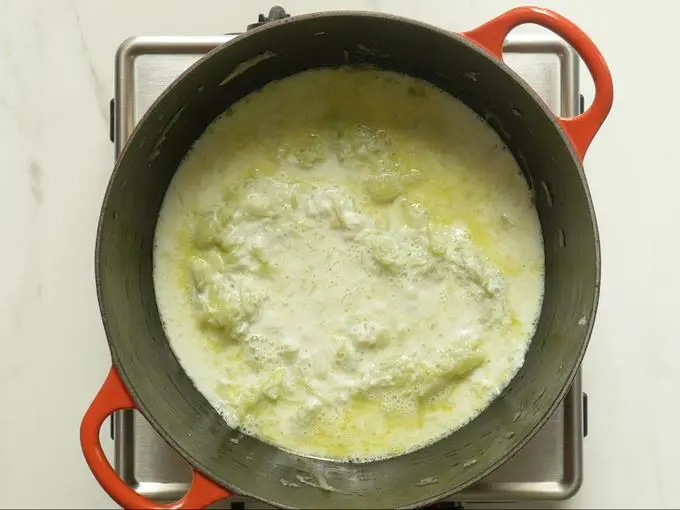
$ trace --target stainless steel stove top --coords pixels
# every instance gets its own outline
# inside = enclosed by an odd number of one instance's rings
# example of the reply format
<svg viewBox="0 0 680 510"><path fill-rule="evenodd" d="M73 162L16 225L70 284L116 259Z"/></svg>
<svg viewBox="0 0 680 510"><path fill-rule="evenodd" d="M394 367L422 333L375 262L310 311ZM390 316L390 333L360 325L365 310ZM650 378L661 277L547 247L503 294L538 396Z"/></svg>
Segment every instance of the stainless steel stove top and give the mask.
<svg viewBox="0 0 680 510"><path fill-rule="evenodd" d="M586 430L584 405L586 401L581 389L580 373L563 403L542 430L513 458L485 479L455 496L457 502L489 502L566 499L578 491L582 478L582 443ZM112 102L112 138L119 153L139 119L158 96L181 72L207 52L236 35L197 37L136 37L123 42L116 56L115 98ZM114 415L112 426L116 470L125 481L145 496L160 501L176 500L187 490L191 472L187 464L155 432L139 413L123 410ZM510 37L506 43L506 62L527 81L556 113L567 116L578 113L580 103L577 54L561 40L552 36L523 36ZM215 508L268 508L262 504L244 499L231 498L218 504Z"/></svg>

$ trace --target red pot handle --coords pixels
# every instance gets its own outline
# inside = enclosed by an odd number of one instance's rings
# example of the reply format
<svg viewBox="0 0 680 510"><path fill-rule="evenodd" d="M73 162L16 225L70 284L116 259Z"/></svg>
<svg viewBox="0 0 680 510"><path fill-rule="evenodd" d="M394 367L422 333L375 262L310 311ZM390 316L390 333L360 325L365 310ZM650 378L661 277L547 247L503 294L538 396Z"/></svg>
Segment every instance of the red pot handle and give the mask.
<svg viewBox="0 0 680 510"><path fill-rule="evenodd" d="M107 459L101 446L99 435L101 426L107 417L113 412L126 409L136 409L136 405L129 394L116 369L112 367L102 387L87 411L81 424L80 433L81 446L86 460L97 480L110 496L125 509L199 509L230 496L230 492L215 483L196 470L193 471L191 489L179 500L165 505L150 500L137 493L120 478Z"/></svg>
<svg viewBox="0 0 680 510"><path fill-rule="evenodd" d="M520 7L508 11L482 25L477 28L461 34L499 59L502 59L504 41L511 30L522 24L533 23L540 25L554 32L568 42L579 54L588 68L593 78L596 90L593 102L589 109L583 113L571 118L559 118L558 121L567 134L580 158L584 158L589 145L610 111L613 101L613 85L611 73L602 55L591 39L576 25L564 17L550 10L537 7Z"/></svg>

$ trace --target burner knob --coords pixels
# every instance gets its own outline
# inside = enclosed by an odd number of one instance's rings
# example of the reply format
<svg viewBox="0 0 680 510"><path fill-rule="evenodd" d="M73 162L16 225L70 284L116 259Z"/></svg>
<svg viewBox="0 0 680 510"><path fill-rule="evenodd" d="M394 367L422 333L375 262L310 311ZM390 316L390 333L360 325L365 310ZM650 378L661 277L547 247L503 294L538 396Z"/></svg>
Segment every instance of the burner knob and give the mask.
<svg viewBox="0 0 680 510"><path fill-rule="evenodd" d="M283 19L290 17L283 7L279 6L275 6L270 9L268 17L261 13L258 17L258 22L251 24L247 25L247 30L257 27L268 22Z"/></svg>

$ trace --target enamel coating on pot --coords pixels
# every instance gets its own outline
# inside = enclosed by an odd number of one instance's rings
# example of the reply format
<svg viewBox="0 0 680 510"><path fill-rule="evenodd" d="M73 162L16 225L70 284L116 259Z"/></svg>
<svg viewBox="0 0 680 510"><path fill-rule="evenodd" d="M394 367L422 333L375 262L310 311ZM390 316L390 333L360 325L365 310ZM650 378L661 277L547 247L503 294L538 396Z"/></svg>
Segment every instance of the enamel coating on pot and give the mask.
<svg viewBox="0 0 680 510"><path fill-rule="evenodd" d="M599 241L590 197L580 163L585 149L563 121L558 121L528 87L506 66L487 54L491 46L486 39L451 34L417 22L385 15L341 12L301 16L261 26L218 49L189 69L153 106L135 130L114 171L102 209L97 246L97 284L102 314L120 387L129 389L129 404L134 403L161 435L204 475L195 475L201 490L191 494L227 495L222 487L284 507L342 508L423 506L478 481L515 453L541 426L563 398L579 366L591 332L599 290ZM196 390L171 352L159 321L152 284L151 251L156 218L166 188L180 159L210 121L235 101L265 83L311 67L361 63L375 65L425 78L460 98L479 113L501 135L521 165L536 193L536 204L543 228L546 252L546 292L543 313L524 367L501 397L468 426L433 445L405 456L366 464L345 464L292 455L248 437L234 443L236 436ZM121 486L111 481L115 472L98 458L92 432L105 410L121 409L119 402L107 402L104 389L84 420L80 436L88 462L111 495L120 502L131 502ZM540 10L550 15L566 39L579 42L585 36L552 12ZM239 64L274 49L278 55L226 80ZM537 9L521 9L495 33L525 21L536 22ZM281 481L299 479L318 480L292 490ZM511 421L518 432L510 438L503 429ZM611 92L596 91L605 107ZM133 506L156 507L156 503L135 500ZM417 483L428 477L437 478L438 484ZM611 80L598 81L611 89ZM173 507L187 505L186 498Z"/></svg>

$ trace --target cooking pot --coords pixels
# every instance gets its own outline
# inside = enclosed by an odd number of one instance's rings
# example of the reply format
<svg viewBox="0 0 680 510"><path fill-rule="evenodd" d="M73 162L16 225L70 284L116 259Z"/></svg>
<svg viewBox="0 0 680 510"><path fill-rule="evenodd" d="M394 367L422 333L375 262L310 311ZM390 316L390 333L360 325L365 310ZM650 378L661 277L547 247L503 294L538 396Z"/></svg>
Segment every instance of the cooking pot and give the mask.
<svg viewBox="0 0 680 510"><path fill-rule="evenodd" d="M292 17L260 25L218 48L192 66L155 102L135 129L116 165L101 209L96 248L96 278L99 303L114 365L81 424L81 443L87 461L100 484L121 506L139 508L198 508L235 493L250 496L280 507L337 508L388 508L425 506L460 490L489 474L516 453L543 425L563 399L579 367L591 333L599 294L600 270L599 239L591 199L581 163L589 145L611 108L614 88L607 65L595 45L577 26L554 12L538 8L516 8L467 33L455 34L412 20L376 13L354 12L327 12ZM545 258L545 293L540 318L523 367L502 394L468 425L427 447L402 456L366 463L345 463L296 455L232 430L193 385L173 354L159 319L152 277L152 256L155 224L164 195L180 161L205 128L233 103L268 83L312 67L370 65L425 79L469 105L501 136L521 167L534 194L544 240ZM138 409L165 440L181 454L194 469L192 489L180 500L167 506L147 500L125 485L105 458L99 440L99 429L108 415L120 409ZM503 40L515 26L531 22L548 28L566 39L582 57L593 77L597 92L587 112L572 118L558 118L502 60Z"/></svg>

